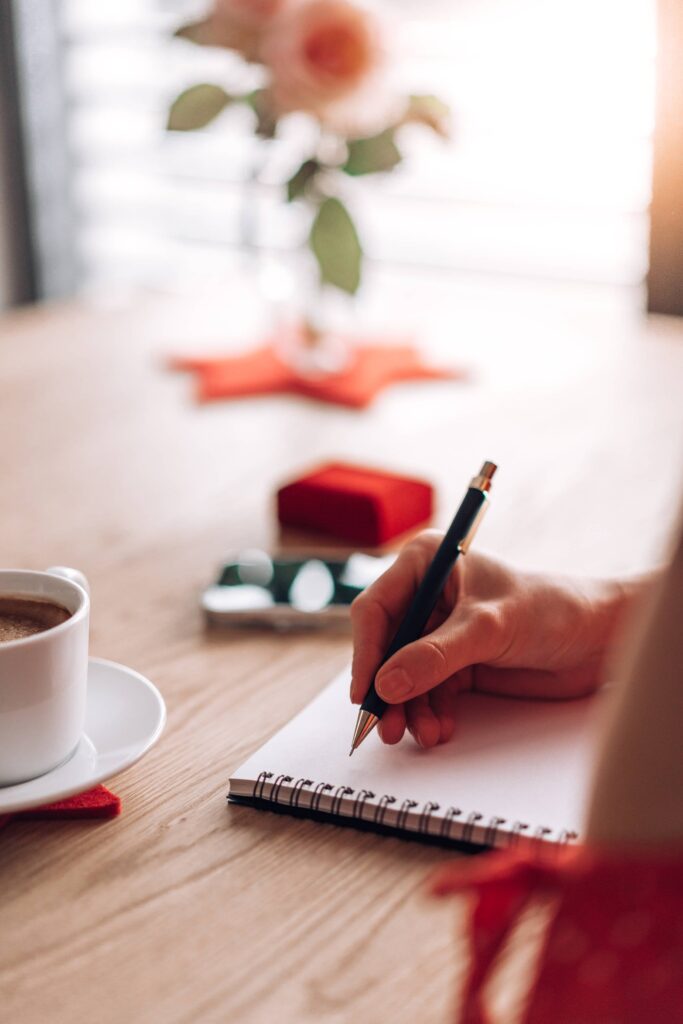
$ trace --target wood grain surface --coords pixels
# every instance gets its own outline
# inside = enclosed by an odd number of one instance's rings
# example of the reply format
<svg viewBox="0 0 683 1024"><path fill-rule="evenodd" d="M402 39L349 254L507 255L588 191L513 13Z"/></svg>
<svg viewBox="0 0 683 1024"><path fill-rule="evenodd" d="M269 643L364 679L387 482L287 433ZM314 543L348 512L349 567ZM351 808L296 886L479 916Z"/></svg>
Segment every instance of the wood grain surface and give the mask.
<svg viewBox="0 0 683 1024"><path fill-rule="evenodd" d="M152 297L110 305L82 304L17 313L0 321L0 566L32 568L71 563L87 573L93 591L91 653L130 664L155 681L168 703L168 728L155 750L110 785L123 798L123 815L110 823L12 822L0 831L0 1020L25 1024L245 1022L438 1022L446 1020L466 960L455 926L462 908L434 903L423 895L425 879L445 853L417 844L225 805L229 773L315 694L350 657L348 637L207 633L198 610L198 595L228 551L276 542L271 501L277 483L322 458L341 456L427 476L439 487L437 523L443 525L483 457L500 462L495 503L477 543L522 564L597 574L638 571L662 559L675 516L683 469L683 325L675 320L647 319L619 295L600 300L596 293L531 291L507 283L499 287L382 280L368 321L418 325L434 358L464 362L474 370L471 384L401 385L364 415L283 397L197 407L187 378L166 372L162 359L171 352L207 349L242 340L224 306L238 289L207 301Z"/></svg>

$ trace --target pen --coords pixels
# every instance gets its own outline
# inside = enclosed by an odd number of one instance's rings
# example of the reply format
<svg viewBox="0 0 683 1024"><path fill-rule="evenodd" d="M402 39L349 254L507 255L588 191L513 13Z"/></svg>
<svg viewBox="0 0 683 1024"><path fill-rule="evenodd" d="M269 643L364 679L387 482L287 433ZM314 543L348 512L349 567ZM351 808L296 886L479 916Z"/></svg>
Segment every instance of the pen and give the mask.
<svg viewBox="0 0 683 1024"><path fill-rule="evenodd" d="M489 495L492 479L497 469L496 464L486 461L478 474L471 480L467 491L415 594L380 666L384 664L400 649L421 637L428 621L458 556L466 554L489 503ZM388 706L377 694L373 680L359 711L349 757L375 727Z"/></svg>

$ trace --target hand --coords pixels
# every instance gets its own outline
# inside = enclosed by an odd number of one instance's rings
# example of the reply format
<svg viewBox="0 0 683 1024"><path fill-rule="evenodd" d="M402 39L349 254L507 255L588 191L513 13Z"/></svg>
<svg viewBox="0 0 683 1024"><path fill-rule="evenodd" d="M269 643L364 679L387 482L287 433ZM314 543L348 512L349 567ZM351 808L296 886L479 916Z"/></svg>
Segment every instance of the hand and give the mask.
<svg viewBox="0 0 683 1024"><path fill-rule="evenodd" d="M352 670L351 700L360 704L374 678L378 695L390 705L377 726L383 742L394 745L403 737L406 727L421 746L428 748L451 739L456 727L458 693L469 690L523 698L566 699L585 695L598 688L603 660L626 602L627 588L615 583L582 581L564 577L519 572L490 557L472 551L457 561L422 638L401 649L378 671L383 656L443 536L429 530L406 546L390 569L355 600L351 608L354 648Z"/></svg>

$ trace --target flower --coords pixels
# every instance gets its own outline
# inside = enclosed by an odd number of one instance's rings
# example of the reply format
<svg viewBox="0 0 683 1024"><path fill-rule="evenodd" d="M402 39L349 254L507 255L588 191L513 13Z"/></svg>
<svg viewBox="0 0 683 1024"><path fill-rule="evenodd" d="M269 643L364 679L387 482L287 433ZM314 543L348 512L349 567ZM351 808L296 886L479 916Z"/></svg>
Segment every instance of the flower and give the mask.
<svg viewBox="0 0 683 1024"><path fill-rule="evenodd" d="M282 12L288 5L288 0L214 0L213 17L217 23L229 24L250 29L261 29L274 17Z"/></svg>
<svg viewBox="0 0 683 1024"><path fill-rule="evenodd" d="M379 23L368 11L345 0L301 0L288 6L265 26L259 50L261 59L272 74L271 93L274 106L278 112L305 111L323 120L330 110L361 90L365 92L371 80L380 73L384 57Z"/></svg>
<svg viewBox="0 0 683 1024"><path fill-rule="evenodd" d="M175 33L179 36L188 39L200 45L221 47L238 51L247 61L254 62L259 60L259 48L263 29L271 20L296 0L214 0L214 5L206 18L184 26Z"/></svg>

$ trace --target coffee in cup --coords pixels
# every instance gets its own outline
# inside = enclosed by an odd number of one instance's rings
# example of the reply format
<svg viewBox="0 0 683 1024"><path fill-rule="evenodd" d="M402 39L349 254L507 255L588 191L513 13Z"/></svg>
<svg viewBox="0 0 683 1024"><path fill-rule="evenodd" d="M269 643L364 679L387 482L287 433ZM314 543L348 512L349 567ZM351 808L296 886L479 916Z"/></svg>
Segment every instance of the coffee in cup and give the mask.
<svg viewBox="0 0 683 1024"><path fill-rule="evenodd" d="M61 605L47 600L38 600L14 595L0 595L0 643L9 642L31 636L49 629L66 621L71 613Z"/></svg>

